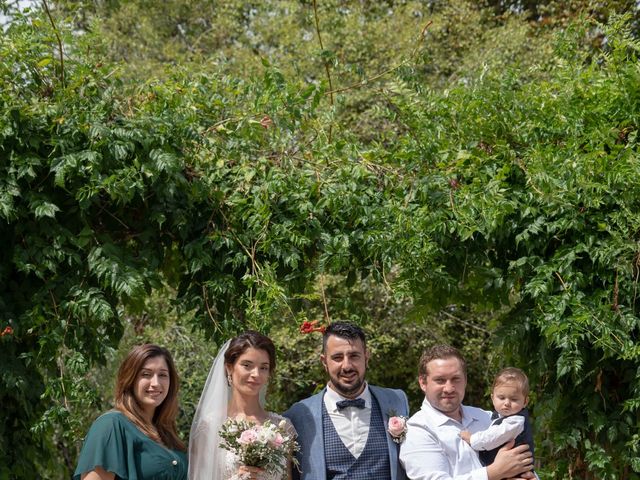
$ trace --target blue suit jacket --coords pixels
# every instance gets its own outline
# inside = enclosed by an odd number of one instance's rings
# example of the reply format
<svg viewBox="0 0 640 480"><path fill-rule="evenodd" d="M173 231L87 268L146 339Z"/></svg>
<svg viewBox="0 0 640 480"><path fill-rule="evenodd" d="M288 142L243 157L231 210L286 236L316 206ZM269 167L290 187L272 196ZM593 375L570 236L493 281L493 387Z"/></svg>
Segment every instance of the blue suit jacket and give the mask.
<svg viewBox="0 0 640 480"><path fill-rule="evenodd" d="M293 478L305 480L326 480L326 472L322 417L322 408L325 389L321 392L294 404L284 415L291 420L297 432L300 449L296 456L299 462L301 473L293 466ZM390 414L408 417L409 409L406 394L401 390L383 388L369 385L372 396L376 399L380 407L383 418L384 426L388 425L388 421ZM393 441L392 437L387 432L387 442L390 462L391 480L405 480L406 478L404 470L398 461L399 445Z"/></svg>

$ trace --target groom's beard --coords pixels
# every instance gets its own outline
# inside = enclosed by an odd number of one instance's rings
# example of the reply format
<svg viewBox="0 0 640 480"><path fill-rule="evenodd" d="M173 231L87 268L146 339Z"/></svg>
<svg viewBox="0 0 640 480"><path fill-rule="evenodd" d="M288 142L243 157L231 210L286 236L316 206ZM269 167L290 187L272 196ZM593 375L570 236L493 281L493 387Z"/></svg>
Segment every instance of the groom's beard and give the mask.
<svg viewBox="0 0 640 480"><path fill-rule="evenodd" d="M358 372L355 371L356 375L356 379L351 383L345 383L340 380L340 375L347 373L352 373L352 371L340 371L338 376L330 376L331 383L335 391L344 397L349 398L354 397L360 393L363 388L364 382L365 381L364 374L362 377L358 376Z"/></svg>

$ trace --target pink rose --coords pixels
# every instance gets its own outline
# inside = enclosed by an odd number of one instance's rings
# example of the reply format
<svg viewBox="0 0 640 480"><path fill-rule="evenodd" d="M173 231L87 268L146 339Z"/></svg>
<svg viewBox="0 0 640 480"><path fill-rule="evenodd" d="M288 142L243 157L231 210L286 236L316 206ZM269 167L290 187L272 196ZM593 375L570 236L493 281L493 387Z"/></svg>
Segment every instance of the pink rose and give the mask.
<svg viewBox="0 0 640 480"><path fill-rule="evenodd" d="M389 418L388 427L388 431L392 436L397 437L401 437L405 433L406 425L406 421L403 417L394 416Z"/></svg>
<svg viewBox="0 0 640 480"><path fill-rule="evenodd" d="M284 443L284 439L280 433L277 433L272 443L275 447L280 447Z"/></svg>
<svg viewBox="0 0 640 480"><path fill-rule="evenodd" d="M258 436L257 432L253 429L249 429L242 432L238 440L239 444L250 444L256 442L258 438Z"/></svg>

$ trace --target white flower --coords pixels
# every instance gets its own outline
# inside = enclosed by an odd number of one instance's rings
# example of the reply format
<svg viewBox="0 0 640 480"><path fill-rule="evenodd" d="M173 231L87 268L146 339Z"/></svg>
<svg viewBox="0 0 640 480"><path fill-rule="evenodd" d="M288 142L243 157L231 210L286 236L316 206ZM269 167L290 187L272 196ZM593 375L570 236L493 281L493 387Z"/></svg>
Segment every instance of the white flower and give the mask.
<svg viewBox="0 0 640 480"><path fill-rule="evenodd" d="M258 441L261 443L265 444L269 442L273 442L275 440L277 432L273 430L270 426L264 426L259 430L258 435Z"/></svg>
<svg viewBox="0 0 640 480"><path fill-rule="evenodd" d="M227 430L230 434L234 434L239 432L239 430L236 424L230 424Z"/></svg>

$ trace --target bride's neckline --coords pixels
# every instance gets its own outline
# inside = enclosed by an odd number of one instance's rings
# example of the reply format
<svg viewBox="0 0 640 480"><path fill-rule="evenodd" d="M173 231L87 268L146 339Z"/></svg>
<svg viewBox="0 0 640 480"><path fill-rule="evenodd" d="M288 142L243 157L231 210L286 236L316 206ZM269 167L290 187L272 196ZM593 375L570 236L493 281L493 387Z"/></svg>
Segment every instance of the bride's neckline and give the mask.
<svg viewBox="0 0 640 480"><path fill-rule="evenodd" d="M270 419L271 415L268 411L264 411L264 415L259 417L254 415L248 415L243 412L228 413L228 418L234 418L240 415L244 417L247 421L261 425L266 421Z"/></svg>

